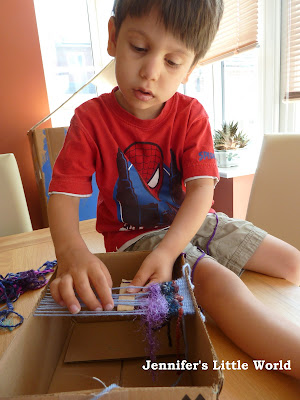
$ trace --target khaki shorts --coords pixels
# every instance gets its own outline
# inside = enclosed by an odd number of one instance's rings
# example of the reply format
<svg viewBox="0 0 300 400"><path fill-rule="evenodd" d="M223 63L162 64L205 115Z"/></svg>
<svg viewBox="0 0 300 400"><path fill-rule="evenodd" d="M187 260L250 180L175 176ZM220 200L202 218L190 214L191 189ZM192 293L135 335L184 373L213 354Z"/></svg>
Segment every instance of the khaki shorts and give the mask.
<svg viewBox="0 0 300 400"><path fill-rule="evenodd" d="M264 238L268 233L247 221L230 218L226 215L222 213L217 213L217 217L215 214L208 214L199 230L183 252L186 256L186 260L192 267L204 251L206 253L203 258L210 257L229 269L239 276L242 274L245 265L261 243ZM160 231L148 233L136 242L124 250L128 251L153 250L159 243L168 230L160 230ZM210 240L215 230L215 234L211 241Z"/></svg>

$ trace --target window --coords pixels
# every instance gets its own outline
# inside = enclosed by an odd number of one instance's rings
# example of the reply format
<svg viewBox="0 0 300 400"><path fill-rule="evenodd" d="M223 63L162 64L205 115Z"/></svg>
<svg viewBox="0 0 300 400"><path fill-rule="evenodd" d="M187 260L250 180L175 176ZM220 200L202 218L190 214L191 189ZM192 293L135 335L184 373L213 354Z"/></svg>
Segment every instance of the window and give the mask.
<svg viewBox="0 0 300 400"><path fill-rule="evenodd" d="M286 102L285 97L288 90L287 81L286 56L288 47L289 27L289 19L295 16L289 12L290 5L296 1L294 0L279 0L275 2L270 0L264 0L262 3L262 23L264 40L262 41L261 60L259 67L259 71L261 84L261 95L263 98L262 106L260 112L261 116L260 121L262 133L279 133L289 132L300 133L300 102L295 100ZM300 5L300 1L296 0L297 5L299 10ZM298 59L298 64L297 68L300 69L300 59ZM299 32L296 37L299 43Z"/></svg>
<svg viewBox="0 0 300 400"><path fill-rule="evenodd" d="M300 5L300 0L282 0L274 2L273 0L260 0L259 5L258 21L260 25L259 34L259 47L211 64L204 65L195 70L185 88L185 93L195 97L202 103L209 115L211 122L212 130L220 128L223 121L238 121L241 129L250 136L249 155L246 161L254 164L258 157L263 134L267 133L286 132L300 133L300 102L297 95L286 99L286 93L291 91L291 84L300 79L300 59L299 55L300 31L299 27ZM287 54L294 58L287 65ZM213 59L219 59L215 52ZM298 90L299 82L294 87Z"/></svg>
<svg viewBox="0 0 300 400"><path fill-rule="evenodd" d="M107 24L113 5L113 0L100 1L96 0L34 0L37 21L46 82L49 104L51 112L57 108L107 64L110 59L106 51L107 41ZM52 117L52 126L64 126L68 125L76 106L99 94L95 85L90 84L76 96L76 102L71 102Z"/></svg>
<svg viewBox="0 0 300 400"><path fill-rule="evenodd" d="M300 0L282 0L281 17L282 34L281 37L281 56L281 89L279 103L279 132L291 132L300 133Z"/></svg>
<svg viewBox="0 0 300 400"><path fill-rule="evenodd" d="M220 128L223 121L238 121L241 129L251 137L250 148L258 157L262 134L273 132L300 132L300 101L285 101L288 85L288 78L285 55L288 44L287 38L291 38L290 27L299 20L300 0L242 0L225 0L225 10L223 28L228 33L230 29L234 32L241 32L225 46L223 39L232 35L218 34L221 41L216 43L206 59L206 64L194 70L187 85L179 87L180 91L197 98L202 103L209 115L213 130ZM113 5L113 0L34 0L51 112L107 64L110 58L107 54L107 24ZM52 118L53 126L67 126L75 107L90 98L100 94L95 85L90 84L76 98L76 103L72 102ZM299 76L299 58L296 58L296 71ZM245 29L249 24L252 28L249 36Z"/></svg>
<svg viewBox="0 0 300 400"><path fill-rule="evenodd" d="M225 59L217 62L200 67L194 70L188 82L185 86L185 93L198 99L209 115L212 132L216 129L220 129L223 122L229 122L234 121L239 123L239 128L251 138L248 148L248 152L259 154L257 150L260 146L261 136L259 125L259 109L260 105L259 94L259 72L258 68L259 52L258 48ZM251 159L256 158L251 154Z"/></svg>
<svg viewBox="0 0 300 400"><path fill-rule="evenodd" d="M229 121L233 120L238 121L241 129L251 131L254 133L257 129L258 109L258 51L255 49L248 52L228 58L223 61L197 68L192 74L190 79L186 86L186 93L196 98L201 102L211 118L212 127L215 129L224 121Z"/></svg>
<svg viewBox="0 0 300 400"><path fill-rule="evenodd" d="M200 62L200 66L194 71L185 87L186 94L197 98L209 114L212 131L220 129L223 122L238 122L239 128L250 137L250 142L244 155L243 160L248 163L249 156L254 167L258 157L261 141L261 134L260 111L262 100L260 93L260 83L261 79L259 67L261 56L261 49L258 49L259 25L261 11L259 0L245 0L241 2L236 0L224 0L224 14L216 38L206 56Z"/></svg>

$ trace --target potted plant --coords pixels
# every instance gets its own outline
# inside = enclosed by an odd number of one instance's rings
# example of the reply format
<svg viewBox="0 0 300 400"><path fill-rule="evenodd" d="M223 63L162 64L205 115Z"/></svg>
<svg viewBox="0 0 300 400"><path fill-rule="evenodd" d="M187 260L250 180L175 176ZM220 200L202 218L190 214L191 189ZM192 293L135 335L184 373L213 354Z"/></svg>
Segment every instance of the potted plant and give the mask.
<svg viewBox="0 0 300 400"><path fill-rule="evenodd" d="M238 132L238 123L231 122L229 123L222 123L222 130L215 130L214 139L214 144L216 159L219 167L228 167L237 166L240 158L240 151L245 148L249 141L249 137L241 131Z"/></svg>

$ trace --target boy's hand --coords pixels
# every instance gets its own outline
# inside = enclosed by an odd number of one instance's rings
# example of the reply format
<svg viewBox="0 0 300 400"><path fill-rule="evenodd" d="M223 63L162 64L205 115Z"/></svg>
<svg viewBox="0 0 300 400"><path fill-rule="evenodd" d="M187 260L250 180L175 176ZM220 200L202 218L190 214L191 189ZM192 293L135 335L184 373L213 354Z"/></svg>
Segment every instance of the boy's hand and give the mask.
<svg viewBox="0 0 300 400"><path fill-rule="evenodd" d="M58 256L58 268L56 277L50 286L52 296L57 303L68 308L71 313L75 314L79 312L81 307L79 302L75 295L74 289L81 299L90 310L111 310L114 304L111 293L112 281L110 274L103 262L85 248L66 251L63 256ZM96 291L102 303L97 299L92 289L93 286Z"/></svg>
<svg viewBox="0 0 300 400"><path fill-rule="evenodd" d="M159 283L169 281L172 279L172 273L174 262L173 258L166 252L159 248L156 248L146 257L134 278L131 283L132 286L143 286L147 283L146 287L155 283ZM141 289L130 288L126 290L131 293L135 293L140 291Z"/></svg>
<svg viewBox="0 0 300 400"><path fill-rule="evenodd" d="M210 178L202 178L193 180L187 182L186 196L177 214L168 231L158 246L147 256L133 280L132 283L133 286L144 286L148 281L148 285L153 283L169 281L172 279L172 271L175 260L184 249L203 223L205 217L212 203L214 187L214 181ZM127 289L128 292L137 292L141 289Z"/></svg>

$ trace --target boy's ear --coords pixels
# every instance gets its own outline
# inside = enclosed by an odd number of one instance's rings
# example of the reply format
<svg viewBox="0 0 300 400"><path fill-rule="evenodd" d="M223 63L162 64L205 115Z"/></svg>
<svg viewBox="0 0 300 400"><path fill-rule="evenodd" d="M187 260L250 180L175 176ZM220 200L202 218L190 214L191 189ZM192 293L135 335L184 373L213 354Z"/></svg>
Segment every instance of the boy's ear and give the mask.
<svg viewBox="0 0 300 400"><path fill-rule="evenodd" d="M180 83L185 84L187 83L190 76L193 71L197 65L193 65L195 66L192 66L185 77L182 81L182 82Z"/></svg>
<svg viewBox="0 0 300 400"><path fill-rule="evenodd" d="M114 17L110 17L108 24L108 32L109 36L108 39L108 43L107 50L109 55L113 57L115 56L116 48L116 34L115 23L115 19Z"/></svg>

